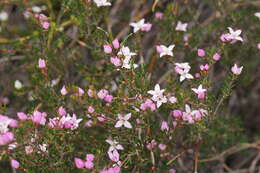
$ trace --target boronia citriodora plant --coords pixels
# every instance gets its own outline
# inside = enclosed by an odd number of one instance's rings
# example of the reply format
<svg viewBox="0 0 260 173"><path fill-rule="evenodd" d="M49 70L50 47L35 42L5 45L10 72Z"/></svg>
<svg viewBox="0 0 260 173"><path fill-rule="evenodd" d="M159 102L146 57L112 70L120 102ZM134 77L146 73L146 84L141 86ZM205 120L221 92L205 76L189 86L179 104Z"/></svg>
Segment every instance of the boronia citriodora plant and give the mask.
<svg viewBox="0 0 260 173"><path fill-rule="evenodd" d="M61 172L91 172L108 173L131 172L139 173L148 172L165 172L174 173L179 171L178 158L188 155L187 162L191 162L186 171L199 172L205 163L200 161L209 155L200 152L207 140L207 136L215 128L214 124L218 119L225 100L230 96L235 83L239 78L244 69L239 60L228 61L227 50L233 48L242 49L245 39L239 24L232 22L214 34L216 38L209 44L201 44L200 32L196 31L197 24L192 22L193 18L188 19L187 14L177 9L188 10L189 1L180 2L154 1L149 2L135 1L128 4L135 4L136 8L131 5L123 5L121 1L99 0L64 0L60 1L48 0L40 2L34 1L10 1L2 3L7 7L12 4L23 12L23 23L18 31L7 21L14 20L3 9L0 15L1 21L1 38L1 46L2 54L9 57L16 57L17 65L26 71L26 79L14 80L14 96L22 100L15 116L7 116L8 104L1 104L0 129L0 160L8 162L13 170L19 172L44 172L48 173ZM222 70L223 77L216 82L214 68L223 60ZM216 84L221 81L221 88L216 90ZM146 2L147 7L143 6Z"/></svg>

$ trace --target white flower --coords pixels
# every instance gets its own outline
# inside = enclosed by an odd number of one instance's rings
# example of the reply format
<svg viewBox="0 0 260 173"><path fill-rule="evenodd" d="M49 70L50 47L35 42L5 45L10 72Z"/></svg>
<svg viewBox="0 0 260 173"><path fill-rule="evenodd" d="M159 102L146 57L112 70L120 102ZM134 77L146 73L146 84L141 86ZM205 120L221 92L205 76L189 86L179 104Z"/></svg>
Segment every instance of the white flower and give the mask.
<svg viewBox="0 0 260 173"><path fill-rule="evenodd" d="M200 86L197 88L192 88L192 92L193 91L197 94L203 93L207 91L207 89L203 89L202 85L198 85Z"/></svg>
<svg viewBox="0 0 260 173"><path fill-rule="evenodd" d="M230 39L237 40L243 42L242 36L241 38L240 35L242 32L241 30L235 30L235 31L230 27L228 27L230 36L229 37Z"/></svg>
<svg viewBox="0 0 260 173"><path fill-rule="evenodd" d="M188 23L187 25L187 23L183 23L180 21L179 20L175 29L177 31L182 31L186 32L187 30Z"/></svg>
<svg viewBox="0 0 260 173"><path fill-rule="evenodd" d="M260 19L260 12L256 12L254 15Z"/></svg>
<svg viewBox="0 0 260 173"><path fill-rule="evenodd" d="M157 108L158 108L163 104L161 103L165 103L167 102L167 98L163 95L163 92L166 90L164 89L161 90L159 84L156 84L154 90L150 90L149 89L148 94L151 94L152 96L152 100L156 102L157 102Z"/></svg>
<svg viewBox="0 0 260 173"><path fill-rule="evenodd" d="M178 74L180 74L180 80L181 82L187 78L188 79L193 79L193 77L190 73L189 75L189 72L191 68L189 64L190 63L175 63L176 66L175 69Z"/></svg>
<svg viewBox="0 0 260 173"><path fill-rule="evenodd" d="M14 84L14 85L16 89L20 89L24 86L23 85L19 80L16 80Z"/></svg>
<svg viewBox="0 0 260 173"><path fill-rule="evenodd" d="M129 47L127 47L123 46L118 53L118 55L120 55L126 57L130 57L131 59L131 57L136 55L136 53L130 51Z"/></svg>
<svg viewBox="0 0 260 173"><path fill-rule="evenodd" d="M111 3L109 2L106 1L108 0L94 0L94 1L98 7L105 6L111 6Z"/></svg>
<svg viewBox="0 0 260 173"><path fill-rule="evenodd" d="M49 145L46 144L40 144L38 145L40 150L43 152L49 152L47 150L47 146ZM38 153L39 153L39 152L38 151Z"/></svg>
<svg viewBox="0 0 260 173"><path fill-rule="evenodd" d="M68 113L67 116L63 116L60 120L59 122L61 127L66 128L71 128L69 129L74 130L78 128L79 127L79 123L84 119L77 119L76 115L74 113L72 117L71 117Z"/></svg>
<svg viewBox="0 0 260 173"><path fill-rule="evenodd" d="M0 21L7 21L8 19L8 13L4 11L3 11L1 12L0 13Z"/></svg>
<svg viewBox="0 0 260 173"><path fill-rule="evenodd" d="M110 146L108 152L111 152L115 150L122 150L125 149L121 146L123 145L120 145L117 141L109 139L107 139L106 142L110 144Z"/></svg>
<svg viewBox="0 0 260 173"><path fill-rule="evenodd" d="M170 47L163 46L165 45L160 45L160 50L161 48L160 53L160 57L162 57L166 55L173 56L173 52L172 51L175 46L174 44L172 45L168 46Z"/></svg>
<svg viewBox="0 0 260 173"><path fill-rule="evenodd" d="M145 23L145 19L141 19L141 20L135 23L130 23L130 27L131 25L134 29L134 33L135 33L141 29L146 25Z"/></svg>
<svg viewBox="0 0 260 173"><path fill-rule="evenodd" d="M8 128L9 123L10 125L11 120L7 118L3 118L5 119L1 119L0 124L0 134L8 132L9 129Z"/></svg>
<svg viewBox="0 0 260 173"><path fill-rule="evenodd" d="M231 68L232 73L236 75L240 75L242 71L243 67L244 66L238 67L237 64L233 64L235 65Z"/></svg>
<svg viewBox="0 0 260 173"><path fill-rule="evenodd" d="M124 56L125 58L123 61L122 69L123 68L129 69L131 68L131 64L130 63L131 57L136 55L136 53L130 51L129 47L126 47L124 46L119 50L118 55L120 56ZM137 64L133 64L133 66L135 69L138 65Z"/></svg>
<svg viewBox="0 0 260 173"><path fill-rule="evenodd" d="M32 9L33 12L35 13L39 13L43 10L41 8L37 6L33 6Z"/></svg>
<svg viewBox="0 0 260 173"><path fill-rule="evenodd" d="M123 126L127 128L132 128L132 126L128 120L131 118L131 113L126 114L125 116L123 116L120 114L118 114L118 119L119 119L116 124L115 127L118 128Z"/></svg>

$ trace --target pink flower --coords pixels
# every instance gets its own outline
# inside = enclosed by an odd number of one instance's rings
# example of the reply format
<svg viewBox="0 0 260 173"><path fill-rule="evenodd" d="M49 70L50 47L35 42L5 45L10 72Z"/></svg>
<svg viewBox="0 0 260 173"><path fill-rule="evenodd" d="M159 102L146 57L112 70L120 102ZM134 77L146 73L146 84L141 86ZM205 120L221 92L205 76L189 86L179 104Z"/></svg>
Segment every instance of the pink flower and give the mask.
<svg viewBox="0 0 260 173"><path fill-rule="evenodd" d="M161 126L161 130L164 131L164 130L168 131L169 129L168 123L166 121L162 121Z"/></svg>
<svg viewBox="0 0 260 173"><path fill-rule="evenodd" d="M23 112L19 112L18 111L17 116L20 120L27 120L28 118L28 116Z"/></svg>
<svg viewBox="0 0 260 173"><path fill-rule="evenodd" d="M38 62L38 67L42 69L45 68L46 68L46 64L44 59L39 59Z"/></svg>
<svg viewBox="0 0 260 173"><path fill-rule="evenodd" d="M119 43L118 39L115 39L112 43L113 47L116 49L118 49L120 47L120 43Z"/></svg>
<svg viewBox="0 0 260 173"><path fill-rule="evenodd" d="M108 94L108 90L104 89L101 89L97 94L98 98L100 98L102 101Z"/></svg>
<svg viewBox="0 0 260 173"><path fill-rule="evenodd" d="M112 47L108 44L104 45L103 46L104 52L108 54L112 53Z"/></svg>
<svg viewBox="0 0 260 173"><path fill-rule="evenodd" d="M197 88L192 88L192 92L193 90L197 95L198 99L204 99L206 94L204 93L208 90L206 89L205 89L201 86L203 85L199 85L199 87Z"/></svg>
<svg viewBox="0 0 260 173"><path fill-rule="evenodd" d="M232 40L230 34L226 33L227 34L223 34L220 36L220 40L225 43L233 41Z"/></svg>
<svg viewBox="0 0 260 173"><path fill-rule="evenodd" d="M80 96L80 97L84 95L84 90L83 89L79 87L78 90L78 96Z"/></svg>
<svg viewBox="0 0 260 173"><path fill-rule="evenodd" d="M111 95L106 95L104 99L105 101L111 103L113 99L113 96Z"/></svg>
<svg viewBox="0 0 260 173"><path fill-rule="evenodd" d="M86 169L92 169L94 167L94 163L91 161L86 161L85 164L84 164Z"/></svg>
<svg viewBox="0 0 260 173"><path fill-rule="evenodd" d="M65 116L67 113L65 109L61 106L60 106L58 110L58 114L61 116Z"/></svg>
<svg viewBox="0 0 260 173"><path fill-rule="evenodd" d="M97 117L97 119L101 122L105 122L106 120L105 114L104 116L103 114Z"/></svg>
<svg viewBox="0 0 260 173"><path fill-rule="evenodd" d="M42 125L45 125L46 121L47 114L44 112L42 113L38 111L34 111L32 117L31 118L34 123Z"/></svg>
<svg viewBox="0 0 260 173"><path fill-rule="evenodd" d="M155 14L155 18L158 19L163 19L163 13L159 12L156 12Z"/></svg>
<svg viewBox="0 0 260 173"><path fill-rule="evenodd" d="M60 92L61 92L62 95L66 95L68 93L65 86L63 86Z"/></svg>
<svg viewBox="0 0 260 173"><path fill-rule="evenodd" d="M197 54L199 55L197 56L204 57L205 55L205 51L202 49L198 49Z"/></svg>
<svg viewBox="0 0 260 173"><path fill-rule="evenodd" d="M177 125L177 121L173 121L172 124L175 128Z"/></svg>
<svg viewBox="0 0 260 173"><path fill-rule="evenodd" d="M110 57L110 62L117 67L121 66L122 64L121 60L119 60L121 59L116 56L112 56L114 57Z"/></svg>
<svg viewBox="0 0 260 173"><path fill-rule="evenodd" d="M200 70L203 71L208 71L209 69L209 65L207 64L203 65L200 65Z"/></svg>
<svg viewBox="0 0 260 173"><path fill-rule="evenodd" d="M79 158L74 158L74 162L77 168L84 168L85 164L84 161Z"/></svg>
<svg viewBox="0 0 260 173"><path fill-rule="evenodd" d="M260 51L260 43L258 43L257 46Z"/></svg>
<svg viewBox="0 0 260 173"><path fill-rule="evenodd" d="M14 134L11 132L7 132L5 133L0 135L0 146L5 145L13 141L14 139Z"/></svg>
<svg viewBox="0 0 260 173"><path fill-rule="evenodd" d="M145 24L141 27L141 31L146 31L147 32L151 30L152 24L151 23L147 23Z"/></svg>
<svg viewBox="0 0 260 173"><path fill-rule="evenodd" d="M144 110L151 109L149 110L154 111L156 109L156 105L154 104L152 100L148 99L144 102L146 103L141 104L140 109L142 110Z"/></svg>
<svg viewBox="0 0 260 173"><path fill-rule="evenodd" d="M198 78L196 79L200 78L201 74L200 76L200 73L195 73L195 78Z"/></svg>
<svg viewBox="0 0 260 173"><path fill-rule="evenodd" d="M92 154L87 154L86 156L86 160L88 161L92 161L91 162L94 160L95 156Z"/></svg>
<svg viewBox="0 0 260 173"><path fill-rule="evenodd" d="M95 111L95 109L91 106L88 107L88 112L90 113L94 113Z"/></svg>
<svg viewBox="0 0 260 173"><path fill-rule="evenodd" d="M172 168L172 169L169 170L169 173L176 173L176 170Z"/></svg>
<svg viewBox="0 0 260 173"><path fill-rule="evenodd" d="M238 67L235 63L234 65L231 69L232 73L236 75L240 75L242 71L243 67L244 66Z"/></svg>
<svg viewBox="0 0 260 173"><path fill-rule="evenodd" d="M156 147L157 143L153 138L153 140L145 146L148 148L146 149L151 150Z"/></svg>
<svg viewBox="0 0 260 173"><path fill-rule="evenodd" d="M213 56L213 60L217 61L220 60L221 56L217 53L216 52Z"/></svg>
<svg viewBox="0 0 260 173"><path fill-rule="evenodd" d="M48 29L50 25L48 21L45 21L41 22L41 24L42 28L47 30Z"/></svg>
<svg viewBox="0 0 260 173"><path fill-rule="evenodd" d="M85 124L85 127L92 127L93 123L93 121L92 120L88 120Z"/></svg>
<svg viewBox="0 0 260 173"><path fill-rule="evenodd" d="M157 45L156 47L156 51L159 53L162 53L163 51L163 47L162 49L161 45Z"/></svg>
<svg viewBox="0 0 260 173"><path fill-rule="evenodd" d="M108 155L111 161L116 162L120 161L119 160L120 155L119 154L117 150L112 150L114 151L108 151Z"/></svg>
<svg viewBox="0 0 260 173"><path fill-rule="evenodd" d="M179 110L173 110L171 113L173 117L177 118L177 119L182 117L182 112Z"/></svg>
<svg viewBox="0 0 260 173"><path fill-rule="evenodd" d="M158 146L161 151L162 149L162 151L166 149L167 146L164 144L159 144Z"/></svg>
<svg viewBox="0 0 260 173"><path fill-rule="evenodd" d="M19 162L17 160L13 160L12 158L11 163L12 168L18 169L20 166Z"/></svg>

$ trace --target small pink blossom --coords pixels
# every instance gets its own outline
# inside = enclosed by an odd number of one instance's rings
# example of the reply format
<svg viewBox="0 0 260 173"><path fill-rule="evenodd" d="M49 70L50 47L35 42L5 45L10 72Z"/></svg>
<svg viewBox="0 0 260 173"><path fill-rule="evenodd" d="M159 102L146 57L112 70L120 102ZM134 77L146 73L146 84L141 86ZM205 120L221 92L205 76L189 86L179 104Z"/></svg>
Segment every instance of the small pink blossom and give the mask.
<svg viewBox="0 0 260 173"><path fill-rule="evenodd" d="M32 117L31 115L31 119L34 123L42 125L45 125L46 121L47 114L44 112L34 111Z"/></svg>
<svg viewBox="0 0 260 173"><path fill-rule="evenodd" d="M84 164L85 168L88 169L92 169L94 167L94 163L91 161L86 161Z"/></svg>
<svg viewBox="0 0 260 173"><path fill-rule="evenodd" d="M44 59L39 59L38 62L38 67L42 69L45 68L46 68L46 64Z"/></svg>
<svg viewBox="0 0 260 173"><path fill-rule="evenodd" d="M161 126L161 130L164 131L168 131L169 129L168 123L166 121L162 121Z"/></svg>
<svg viewBox="0 0 260 173"><path fill-rule="evenodd" d="M120 60L121 59L116 56L112 56L114 57L110 57L110 62L117 67L118 67L122 65L122 61Z"/></svg>
<svg viewBox="0 0 260 173"><path fill-rule="evenodd" d="M156 12L155 15L156 20L157 19L161 19L159 20L163 19L163 15L164 17L163 13L159 12Z"/></svg>
<svg viewBox="0 0 260 173"><path fill-rule="evenodd" d="M47 30L49 28L50 24L48 21L45 21L41 22L41 24L42 28Z"/></svg>
<svg viewBox="0 0 260 173"><path fill-rule="evenodd" d="M213 60L217 61L220 60L221 57L220 54L216 53L213 55Z"/></svg>
<svg viewBox="0 0 260 173"><path fill-rule="evenodd" d="M92 126L94 122L92 120L88 120L85 124L85 127L92 127Z"/></svg>
<svg viewBox="0 0 260 173"><path fill-rule="evenodd" d="M83 160L79 158L74 158L74 162L77 168L84 168L85 164Z"/></svg>
<svg viewBox="0 0 260 173"><path fill-rule="evenodd" d="M120 155L119 154L117 150L112 150L114 151L108 151L108 155L111 161L116 162L120 161L119 160Z"/></svg>
<svg viewBox="0 0 260 173"><path fill-rule="evenodd" d="M140 109L142 110L144 110L151 109L149 110L154 111L156 109L156 105L154 104L152 100L148 99L144 102L146 103L141 104Z"/></svg>
<svg viewBox="0 0 260 173"><path fill-rule="evenodd" d="M111 95L106 95L104 99L106 102L111 103L113 99L113 96Z"/></svg>
<svg viewBox="0 0 260 173"><path fill-rule="evenodd" d="M199 85L199 87L197 88L192 88L192 92L193 90L197 95L198 99L204 99L206 95L205 92L206 94L207 89L205 89L201 86L203 85Z"/></svg>
<svg viewBox="0 0 260 173"><path fill-rule="evenodd" d="M118 49L120 47L120 43L118 39L115 39L112 43L113 47L116 49Z"/></svg>
<svg viewBox="0 0 260 173"><path fill-rule="evenodd" d="M145 24L141 27L141 31L143 31L147 32L151 30L152 24L151 23L147 23Z"/></svg>
<svg viewBox="0 0 260 173"><path fill-rule="evenodd" d="M61 106L60 106L58 110L58 114L61 116L65 116L67 113L65 109Z"/></svg>
<svg viewBox="0 0 260 173"><path fill-rule="evenodd" d="M79 87L78 89L78 93L77 93L79 97L83 96L84 94L84 90L83 89Z"/></svg>
<svg viewBox="0 0 260 173"><path fill-rule="evenodd" d="M260 43L259 44L258 42L257 47L260 51Z"/></svg>
<svg viewBox="0 0 260 173"><path fill-rule="evenodd" d="M181 118L182 116L182 112L179 110L173 110L171 113L173 117L177 118Z"/></svg>
<svg viewBox="0 0 260 173"><path fill-rule="evenodd" d="M14 139L14 134L11 132L7 132L3 134L0 134L0 146L5 145L13 141Z"/></svg>
<svg viewBox="0 0 260 173"><path fill-rule="evenodd" d="M26 114L23 112L19 112L18 111L17 116L20 120L27 120L28 118L27 114Z"/></svg>
<svg viewBox="0 0 260 173"><path fill-rule="evenodd" d="M195 73L194 77L195 75L195 78L198 78L196 79L200 78L201 75L199 74L201 73Z"/></svg>
<svg viewBox="0 0 260 173"><path fill-rule="evenodd" d="M104 89L101 89L97 94L98 98L100 98L102 101L108 94L108 90Z"/></svg>
<svg viewBox="0 0 260 173"><path fill-rule="evenodd" d="M169 170L169 173L176 173L176 170L172 168L172 169Z"/></svg>
<svg viewBox="0 0 260 173"><path fill-rule="evenodd" d="M157 146L157 142L153 139L151 142L146 145L147 149L150 150L151 150Z"/></svg>
<svg viewBox="0 0 260 173"><path fill-rule="evenodd" d="M95 109L91 106L88 107L88 112L90 113L94 113L95 111Z"/></svg>
<svg viewBox="0 0 260 173"><path fill-rule="evenodd" d="M104 52L108 54L112 53L112 49L111 45L107 44L105 45L103 45Z"/></svg>
<svg viewBox="0 0 260 173"><path fill-rule="evenodd" d="M159 144L158 146L160 150L164 151L165 150L167 146L164 144Z"/></svg>
<svg viewBox="0 0 260 173"><path fill-rule="evenodd" d="M198 56L203 57L205 56L205 51L202 49L198 49L197 52Z"/></svg>
<svg viewBox="0 0 260 173"><path fill-rule="evenodd" d="M20 163L16 160L13 160L12 158L11 163L12 168L18 169L20 167Z"/></svg>
<svg viewBox="0 0 260 173"><path fill-rule="evenodd" d="M207 64L203 65L200 65L200 70L203 71L208 71L209 69L209 65Z"/></svg>
<svg viewBox="0 0 260 173"><path fill-rule="evenodd" d="M118 128L123 126L127 128L132 128L132 126L128 120L131 118L131 113L126 114L125 116L123 116L120 114L118 114L118 120L115 126L115 128Z"/></svg>

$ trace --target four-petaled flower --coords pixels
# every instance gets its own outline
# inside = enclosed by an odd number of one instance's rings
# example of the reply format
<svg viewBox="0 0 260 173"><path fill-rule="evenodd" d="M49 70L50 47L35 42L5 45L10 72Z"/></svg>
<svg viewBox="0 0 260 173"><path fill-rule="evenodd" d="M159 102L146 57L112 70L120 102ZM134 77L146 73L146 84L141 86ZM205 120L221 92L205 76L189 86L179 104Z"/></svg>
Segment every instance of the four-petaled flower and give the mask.
<svg viewBox="0 0 260 173"><path fill-rule="evenodd" d="M106 0L94 0L94 1L98 7L105 6L111 6L111 3Z"/></svg>
<svg viewBox="0 0 260 173"><path fill-rule="evenodd" d="M132 128L132 126L128 120L131 118L131 113L126 114L125 116L123 116L120 114L118 114L118 119L119 119L116 124L115 127L118 128L123 126L127 128Z"/></svg>
<svg viewBox="0 0 260 173"><path fill-rule="evenodd" d="M204 89L201 84L200 86L199 84L199 87L197 88L192 88L192 92L193 90L197 95L199 99L204 99L205 97L205 93L207 90L208 89Z"/></svg>
<svg viewBox="0 0 260 173"><path fill-rule="evenodd" d="M134 29L134 33L135 33L140 30L143 31L150 31L150 30L152 26L152 24L150 23L145 23L145 19L141 19L141 20L135 23L134 22L130 23L130 27L131 25Z"/></svg>
<svg viewBox="0 0 260 173"><path fill-rule="evenodd" d="M166 55L173 56L173 52L172 51L175 46L174 44L172 45L171 45L168 47L167 47L163 45L161 45L157 46L157 50L159 54L160 52L160 57L162 57Z"/></svg>
<svg viewBox="0 0 260 173"><path fill-rule="evenodd" d="M233 40L237 40L243 42L242 36L241 38L240 35L242 32L241 30L234 30L230 27L228 27L229 31L229 36L228 37Z"/></svg>
<svg viewBox="0 0 260 173"><path fill-rule="evenodd" d="M177 31L182 31L186 32L187 30L188 23L183 23L180 21L179 20L175 29Z"/></svg>
<svg viewBox="0 0 260 173"><path fill-rule="evenodd" d="M151 94L152 96L152 100L156 102L157 102L157 108L158 108L163 104L161 103L166 103L167 101L166 95L165 97L163 94L163 92L166 90L164 89L161 90L159 84L156 84L154 90L150 90L149 89L148 94Z"/></svg>
<svg viewBox="0 0 260 173"><path fill-rule="evenodd" d="M120 145L117 141L109 139L107 139L106 141L109 145L110 143L110 146L108 150L108 152L111 152L115 150L121 150L125 149L121 146L123 145Z"/></svg>
<svg viewBox="0 0 260 173"><path fill-rule="evenodd" d="M181 82L187 78L188 79L193 79L193 77L190 73L189 75L189 72L191 68L189 64L190 63L175 63L176 67L175 66L175 70L179 75L180 73L180 82Z"/></svg>
<svg viewBox="0 0 260 173"><path fill-rule="evenodd" d="M234 65L231 69L232 73L236 75L240 75L242 71L243 67L244 66L238 67L235 63Z"/></svg>

